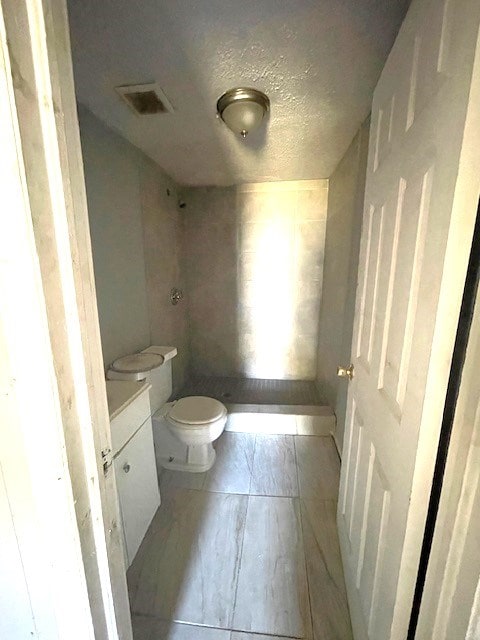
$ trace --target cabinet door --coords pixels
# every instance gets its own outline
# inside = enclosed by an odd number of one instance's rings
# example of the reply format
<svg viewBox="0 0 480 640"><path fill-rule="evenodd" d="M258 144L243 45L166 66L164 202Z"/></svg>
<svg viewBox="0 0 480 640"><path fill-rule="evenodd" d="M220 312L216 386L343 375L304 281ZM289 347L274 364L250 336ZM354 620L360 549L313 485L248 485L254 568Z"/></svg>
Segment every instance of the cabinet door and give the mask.
<svg viewBox="0 0 480 640"><path fill-rule="evenodd" d="M160 499L154 450L151 419L149 418L115 459L114 463L122 517L128 564L130 566L160 503Z"/></svg>

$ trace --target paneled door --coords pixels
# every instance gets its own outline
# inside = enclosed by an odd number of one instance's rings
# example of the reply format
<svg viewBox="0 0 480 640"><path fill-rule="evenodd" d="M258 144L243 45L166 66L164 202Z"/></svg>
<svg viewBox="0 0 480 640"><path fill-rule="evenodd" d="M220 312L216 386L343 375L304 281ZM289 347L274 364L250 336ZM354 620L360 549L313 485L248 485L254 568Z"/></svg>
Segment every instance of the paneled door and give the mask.
<svg viewBox="0 0 480 640"><path fill-rule="evenodd" d="M480 161L480 73L478 39L480 8L479 0L414 0L374 93L352 356L355 377L350 381L338 514L338 525L354 636L356 640L401 640L406 638L446 390L479 193Z"/></svg>

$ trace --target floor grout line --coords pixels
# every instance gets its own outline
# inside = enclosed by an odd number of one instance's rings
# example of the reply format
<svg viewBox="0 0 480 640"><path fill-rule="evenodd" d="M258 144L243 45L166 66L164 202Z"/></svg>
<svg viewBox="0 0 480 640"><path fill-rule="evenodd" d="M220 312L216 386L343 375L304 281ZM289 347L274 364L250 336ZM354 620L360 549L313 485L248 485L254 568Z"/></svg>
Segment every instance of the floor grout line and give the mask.
<svg viewBox="0 0 480 640"><path fill-rule="evenodd" d="M234 633L238 633L260 637L300 640L311 640L303 636L287 636L283 634L278 634L264 633L252 631L247 631L238 628L214 626L193 622L187 622L182 620L165 618L154 614L142 613L137 613L133 612L131 617L145 618L149 620L163 622L167 624L175 624L190 627L222 631L229 632L230 634Z"/></svg>
<svg viewBox="0 0 480 640"><path fill-rule="evenodd" d="M244 545L246 530L246 525L248 517L248 512L250 500L250 495L247 498L247 506L245 514L245 519L243 529L242 538L239 556L238 566L236 574L236 579L235 592L233 601L233 605L230 623L230 631L232 631L233 623L235 615L237 601L239 580L240 572L243 556Z"/></svg>
<svg viewBox="0 0 480 640"><path fill-rule="evenodd" d="M308 603L309 607L311 637L314 638L313 621L313 615L310 584L307 560L307 556L305 546L305 540L302 507L302 499L300 487L299 470L298 458L297 451L296 442L294 439L295 456L298 490L299 495L298 499L299 509L299 513L300 531L302 539L302 545L303 551L305 572L307 584Z"/></svg>
<svg viewBox="0 0 480 640"><path fill-rule="evenodd" d="M300 492L300 481L299 470L298 459L296 442L295 437L293 442L294 446L295 465L297 484L298 495L299 499L301 497Z"/></svg>
<svg viewBox="0 0 480 640"><path fill-rule="evenodd" d="M249 492L248 494L250 497L252 488L253 477L255 466L255 457L257 449L257 440L258 434L255 434L254 445L253 456L252 463L252 467L250 473L249 488Z"/></svg>
<svg viewBox="0 0 480 640"><path fill-rule="evenodd" d="M229 495L242 497L267 498L295 499L302 496L290 496L270 494L258 494L244 493L221 491L215 491L207 489L177 486L163 487L163 489L166 491L172 490L189 491L200 493L208 493L214 495ZM328 499L321 499L321 501L331 501ZM160 486L160 491L162 488Z"/></svg>

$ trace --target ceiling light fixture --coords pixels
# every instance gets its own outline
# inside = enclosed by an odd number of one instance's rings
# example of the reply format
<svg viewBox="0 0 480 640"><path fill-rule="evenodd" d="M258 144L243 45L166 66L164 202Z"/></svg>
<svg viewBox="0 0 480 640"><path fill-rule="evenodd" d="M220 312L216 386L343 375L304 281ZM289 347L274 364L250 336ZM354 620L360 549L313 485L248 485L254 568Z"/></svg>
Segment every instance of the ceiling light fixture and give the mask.
<svg viewBox="0 0 480 640"><path fill-rule="evenodd" d="M245 137L250 132L260 125L270 106L270 100L265 94L258 90L253 88L234 88L223 94L217 101L217 113L231 130L235 133Z"/></svg>

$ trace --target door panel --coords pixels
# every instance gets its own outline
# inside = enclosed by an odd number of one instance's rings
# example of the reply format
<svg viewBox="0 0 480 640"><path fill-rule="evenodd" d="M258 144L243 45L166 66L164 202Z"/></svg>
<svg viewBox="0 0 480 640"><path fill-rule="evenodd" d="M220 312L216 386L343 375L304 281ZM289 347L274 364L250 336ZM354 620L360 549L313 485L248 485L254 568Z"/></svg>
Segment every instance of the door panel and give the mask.
<svg viewBox="0 0 480 640"><path fill-rule="evenodd" d="M474 0L414 0L374 93L352 354L355 373L349 392L338 517L338 521L354 634L357 639L404 638L407 628L450 363L474 223L479 184L480 158L474 140L480 133L480 123L472 116L480 107L477 88L479 73L473 75L480 18L480 4Z"/></svg>
<svg viewBox="0 0 480 640"><path fill-rule="evenodd" d="M344 460L345 477L339 510L339 520L347 531L349 569L353 580L355 590L359 592L359 601L363 615L368 622L368 626L373 629L375 622L375 616L369 613L377 610L379 594L379 578L383 570L386 535L390 512L390 491L387 479L377 455L375 447L354 403L351 409L352 423L349 429L349 439L346 443L347 456Z"/></svg>

